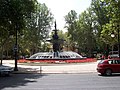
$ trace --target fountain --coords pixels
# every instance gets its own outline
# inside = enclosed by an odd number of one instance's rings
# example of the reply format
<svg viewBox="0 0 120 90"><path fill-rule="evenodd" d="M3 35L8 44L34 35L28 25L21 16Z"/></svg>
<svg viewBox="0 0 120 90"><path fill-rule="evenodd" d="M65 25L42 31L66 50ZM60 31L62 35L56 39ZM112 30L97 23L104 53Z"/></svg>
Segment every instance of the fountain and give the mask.
<svg viewBox="0 0 120 90"><path fill-rule="evenodd" d="M72 51L63 51L63 52L57 52L57 54L55 54L56 52L40 52L33 55L30 58L28 58L30 60L31 59L31 60L35 60L36 59L36 60L39 60L40 59L42 60L42 59L45 59L46 60L46 59L49 60L49 59L55 59L56 60L56 59L59 59L60 60L60 59L65 59L66 60L66 59L81 59L84 58L80 55L78 53L75 52L72 52ZM56 56L55 56L56 55ZM58 56L57 55L58 55ZM57 57L56 56L57 56Z"/></svg>
<svg viewBox="0 0 120 90"><path fill-rule="evenodd" d="M53 29L54 33L51 40L46 40L52 43L53 47L53 52L40 52L35 54L31 56L29 56L31 57L26 59L28 60L78 60L83 59L83 57L77 53L72 51L62 51L60 45L62 41L63 44L64 40L63 39L59 39L58 33L57 32L58 30L56 28L56 21L55 24L55 29L54 31Z"/></svg>

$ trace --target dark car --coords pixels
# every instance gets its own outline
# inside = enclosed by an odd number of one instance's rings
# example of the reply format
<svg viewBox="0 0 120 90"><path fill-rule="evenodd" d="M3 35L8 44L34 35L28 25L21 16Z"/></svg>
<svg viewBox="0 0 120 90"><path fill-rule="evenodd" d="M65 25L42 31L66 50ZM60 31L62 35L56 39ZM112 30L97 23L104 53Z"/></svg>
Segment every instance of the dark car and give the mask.
<svg viewBox="0 0 120 90"><path fill-rule="evenodd" d="M102 60L98 63L97 68L97 72L100 73L102 74L100 75L112 75L112 73L120 73L120 58L115 58L111 59Z"/></svg>
<svg viewBox="0 0 120 90"><path fill-rule="evenodd" d="M12 73L13 69L13 68L8 66L2 65L0 65L0 76L4 76L2 75L8 76Z"/></svg>

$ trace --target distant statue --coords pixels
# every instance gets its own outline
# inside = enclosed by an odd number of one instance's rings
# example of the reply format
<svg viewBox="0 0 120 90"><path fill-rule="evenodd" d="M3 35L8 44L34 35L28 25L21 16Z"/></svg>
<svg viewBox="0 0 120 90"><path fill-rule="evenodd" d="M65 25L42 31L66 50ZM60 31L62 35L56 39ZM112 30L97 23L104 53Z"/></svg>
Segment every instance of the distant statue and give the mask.
<svg viewBox="0 0 120 90"><path fill-rule="evenodd" d="M59 36L58 37L56 26L56 20L55 23L55 30L52 31L54 31L54 35L52 36L53 40L53 45L54 57L58 57L58 53L60 50L60 49Z"/></svg>

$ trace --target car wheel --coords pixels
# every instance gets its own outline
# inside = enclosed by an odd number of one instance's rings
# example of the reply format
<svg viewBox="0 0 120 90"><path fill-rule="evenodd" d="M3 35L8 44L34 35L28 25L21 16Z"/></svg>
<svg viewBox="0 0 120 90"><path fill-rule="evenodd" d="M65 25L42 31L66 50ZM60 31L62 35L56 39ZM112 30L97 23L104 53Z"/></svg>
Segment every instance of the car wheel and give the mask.
<svg viewBox="0 0 120 90"><path fill-rule="evenodd" d="M112 70L110 69L106 69L105 71L105 75L109 76L112 75Z"/></svg>

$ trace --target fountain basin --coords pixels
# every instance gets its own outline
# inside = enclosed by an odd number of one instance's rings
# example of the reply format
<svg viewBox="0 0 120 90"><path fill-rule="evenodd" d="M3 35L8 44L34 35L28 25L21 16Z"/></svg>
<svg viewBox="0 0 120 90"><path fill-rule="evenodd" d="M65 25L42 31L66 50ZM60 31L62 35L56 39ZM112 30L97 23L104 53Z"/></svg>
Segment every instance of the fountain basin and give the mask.
<svg viewBox="0 0 120 90"><path fill-rule="evenodd" d="M85 58L83 57L77 53L75 52L69 51L66 51L62 52L58 52L58 56L53 55L56 53L52 52L40 52L35 54L31 56L29 56L31 57L26 59L29 60L34 60L32 59L37 60L57 60L55 59L59 60L63 60L72 59L72 60L75 59L75 60L77 59L81 59Z"/></svg>
<svg viewBox="0 0 120 90"><path fill-rule="evenodd" d="M66 52L60 52L58 53L58 57L54 57L54 53L52 52L40 52L33 55L29 58L23 59L18 60L18 63L79 63L92 62L96 62L96 59L92 58L85 58L78 54L78 53L70 51Z"/></svg>

